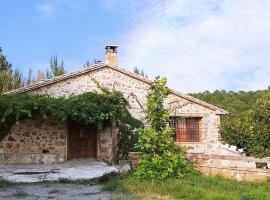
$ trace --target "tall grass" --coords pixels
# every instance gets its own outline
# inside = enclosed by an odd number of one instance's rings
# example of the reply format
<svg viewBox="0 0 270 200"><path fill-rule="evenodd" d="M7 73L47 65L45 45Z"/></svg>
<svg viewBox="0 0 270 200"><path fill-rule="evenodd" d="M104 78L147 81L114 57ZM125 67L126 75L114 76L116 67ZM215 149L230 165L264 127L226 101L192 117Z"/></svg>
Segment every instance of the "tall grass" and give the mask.
<svg viewBox="0 0 270 200"><path fill-rule="evenodd" d="M131 176L120 180L122 179L113 180L108 183L104 188L104 190L113 191L118 194L129 196L131 195L138 199L174 199L197 200L270 200L270 182L263 182L259 183L251 182L240 182L232 180L228 180L221 177L215 177L199 176L187 177L182 179L152 180L148 179L148 180L137 179Z"/></svg>

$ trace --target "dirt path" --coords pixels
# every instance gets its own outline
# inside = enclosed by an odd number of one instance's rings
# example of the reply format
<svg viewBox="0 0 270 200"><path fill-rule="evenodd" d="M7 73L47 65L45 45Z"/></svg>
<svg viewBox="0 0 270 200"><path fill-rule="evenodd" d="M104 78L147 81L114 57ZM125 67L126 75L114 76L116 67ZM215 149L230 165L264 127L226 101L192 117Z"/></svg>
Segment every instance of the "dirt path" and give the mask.
<svg viewBox="0 0 270 200"><path fill-rule="evenodd" d="M111 194L106 192L101 191L101 186L89 186L83 185L61 184L41 184L17 184L5 189L0 189L0 200L15 200L19 199L30 200L46 200L50 199L61 200L108 200L112 199Z"/></svg>

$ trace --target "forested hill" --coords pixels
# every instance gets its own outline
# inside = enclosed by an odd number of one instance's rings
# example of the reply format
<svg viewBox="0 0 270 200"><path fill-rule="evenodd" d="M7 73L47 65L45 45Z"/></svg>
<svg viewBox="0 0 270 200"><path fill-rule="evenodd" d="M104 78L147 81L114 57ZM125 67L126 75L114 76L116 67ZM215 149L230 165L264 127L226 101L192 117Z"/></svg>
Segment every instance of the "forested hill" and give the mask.
<svg viewBox="0 0 270 200"><path fill-rule="evenodd" d="M214 105L224 109L230 112L230 114L239 113L245 111L249 109L255 104L256 100L262 96L267 90L261 90L245 92L246 91L241 91L237 92L221 90L221 91L217 90L213 92L211 92L207 91L199 93L194 93L188 94L194 97Z"/></svg>
<svg viewBox="0 0 270 200"><path fill-rule="evenodd" d="M253 91L247 92L242 91L236 92L228 91L230 92L216 90L215 92L211 92L207 91L201 93L197 93L189 94L192 96L212 104L229 111L229 115L226 115L221 118L221 124L220 135L223 142L236 146L238 149L242 149L246 155L250 155L258 157L269 157L270 155L270 88L264 90Z"/></svg>

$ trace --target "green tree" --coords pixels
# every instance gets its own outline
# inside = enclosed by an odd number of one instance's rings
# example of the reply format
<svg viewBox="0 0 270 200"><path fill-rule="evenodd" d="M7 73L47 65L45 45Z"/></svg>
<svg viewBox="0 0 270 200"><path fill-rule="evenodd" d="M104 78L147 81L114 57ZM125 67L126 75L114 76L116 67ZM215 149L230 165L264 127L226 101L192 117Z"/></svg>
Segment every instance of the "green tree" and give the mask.
<svg viewBox="0 0 270 200"><path fill-rule="evenodd" d="M262 97L257 100L253 110L254 110L254 115L252 115L252 119L254 123L252 127L253 131L251 135L251 145L252 147L250 151L250 154L260 156L258 157L270 156L270 89L268 89L268 90Z"/></svg>
<svg viewBox="0 0 270 200"><path fill-rule="evenodd" d="M33 82L32 77L32 72L33 72L31 68L29 68L28 73L26 84L28 85L32 84L32 80Z"/></svg>
<svg viewBox="0 0 270 200"><path fill-rule="evenodd" d="M133 70L134 72L135 73L146 78L148 78L147 74L145 73L143 69L141 69L141 72L138 67L135 66Z"/></svg>
<svg viewBox="0 0 270 200"><path fill-rule="evenodd" d="M50 79L51 78L55 77L60 76L66 73L64 67L64 63L62 60L59 64L57 55L54 56L52 56L50 62L50 72L48 69L46 72L46 78Z"/></svg>
<svg viewBox="0 0 270 200"><path fill-rule="evenodd" d="M134 72L135 73L139 75L140 75L140 71L139 71L138 67L135 66L133 70Z"/></svg>
<svg viewBox="0 0 270 200"><path fill-rule="evenodd" d="M86 61L86 65L85 63L84 68L89 67L91 65L89 61L90 60ZM94 61L95 63L95 60Z"/></svg>
<svg viewBox="0 0 270 200"><path fill-rule="evenodd" d="M0 70L11 70L12 68L12 64L11 64L7 61L6 57L3 53L1 46L0 48Z"/></svg>
<svg viewBox="0 0 270 200"><path fill-rule="evenodd" d="M9 91L12 87L12 66L7 60L5 55L4 55L2 50L0 46L0 94Z"/></svg>
<svg viewBox="0 0 270 200"><path fill-rule="evenodd" d="M182 177L196 172L195 171L193 164L188 161L185 157L186 152L184 148L174 144L172 136L173 132L173 129L169 127L169 115L168 111L164 108L164 102L165 98L169 95L170 89L166 86L167 78L161 78L157 77L154 82L151 86L149 92L147 96L147 108L145 112L147 121L149 126L143 129L139 134L138 143L137 147L143 154L142 158L139 161L139 168L135 172L136 176L144 178L148 177L155 178Z"/></svg>
<svg viewBox="0 0 270 200"><path fill-rule="evenodd" d="M2 50L0 46L0 94L4 93L10 90L19 88L19 87L23 86L23 81L22 74L17 70L12 71L12 64L8 62L5 55L4 55Z"/></svg>
<svg viewBox="0 0 270 200"><path fill-rule="evenodd" d="M269 89L267 90L250 91L248 92L240 91L236 92L230 91L219 91L217 90L212 93L208 91L191 95L195 97L228 110L230 114L225 116L222 116L221 121L221 128L220 133L222 141L225 143L236 146L238 149L242 149L246 155L250 155L259 157L266 156L270 156L269 147L269 135L270 129L268 120L270 111L269 96Z"/></svg>
<svg viewBox="0 0 270 200"><path fill-rule="evenodd" d="M36 82L37 80L37 82L45 79L45 75L44 74L41 70L38 70L37 75Z"/></svg>
<svg viewBox="0 0 270 200"><path fill-rule="evenodd" d="M16 89L22 87L24 84L24 80L22 74L18 71L20 70L15 69L12 75L12 89Z"/></svg>

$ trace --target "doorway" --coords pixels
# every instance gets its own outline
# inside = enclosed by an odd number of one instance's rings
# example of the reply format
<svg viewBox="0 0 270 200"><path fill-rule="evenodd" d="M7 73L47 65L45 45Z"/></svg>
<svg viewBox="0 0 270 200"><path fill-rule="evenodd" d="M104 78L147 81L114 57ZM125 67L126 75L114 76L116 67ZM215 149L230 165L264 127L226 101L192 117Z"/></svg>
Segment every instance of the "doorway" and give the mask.
<svg viewBox="0 0 270 200"><path fill-rule="evenodd" d="M85 158L96 158L97 156L97 131L96 127L88 125L83 125L69 120L68 125L68 137L67 154L67 158L68 160Z"/></svg>

